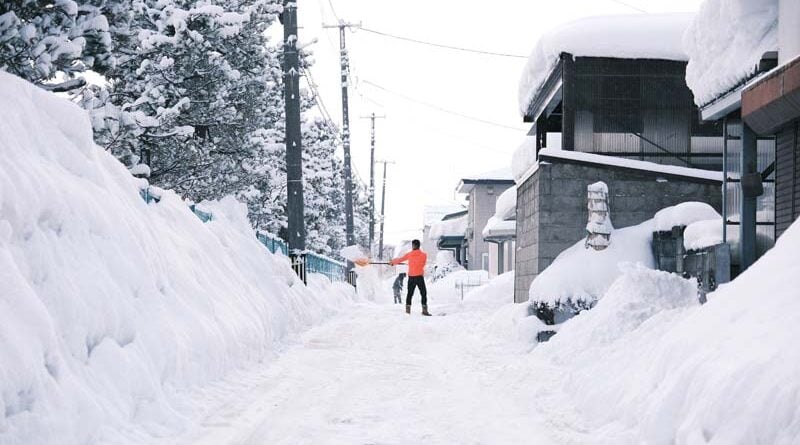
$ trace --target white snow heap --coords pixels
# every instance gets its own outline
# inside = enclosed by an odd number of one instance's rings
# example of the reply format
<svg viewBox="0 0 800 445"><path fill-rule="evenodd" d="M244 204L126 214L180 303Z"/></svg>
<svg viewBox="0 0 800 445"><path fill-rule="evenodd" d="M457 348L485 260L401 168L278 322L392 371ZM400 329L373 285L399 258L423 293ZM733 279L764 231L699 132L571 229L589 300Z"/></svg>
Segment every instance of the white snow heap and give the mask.
<svg viewBox="0 0 800 445"><path fill-rule="evenodd" d="M604 182L600 181L587 186L587 193L588 221L586 227L588 233L585 244L586 248L591 247L596 250L602 250L608 247L610 243L610 236L613 230L608 202L608 186Z"/></svg>
<svg viewBox="0 0 800 445"><path fill-rule="evenodd" d="M696 105L706 105L743 82L754 74L764 53L778 50L778 0L706 0L686 32L684 38L684 46L689 58L686 74L687 84L694 94Z"/></svg>
<svg viewBox="0 0 800 445"><path fill-rule="evenodd" d="M602 296L622 271L619 266L629 263L634 264L638 263L649 268L655 268L651 245L653 226L653 219L635 226L612 230L611 235L615 241L603 250L586 249L584 240L579 241L559 254L550 266L537 276L531 284L529 291L530 302L545 303L552 306L559 302L563 303L569 301L576 302L580 300L591 304Z"/></svg>
<svg viewBox="0 0 800 445"><path fill-rule="evenodd" d="M684 248L687 250L698 250L717 245L723 243L723 225L722 218L716 218L712 219L696 221L687 225L683 235L684 241Z"/></svg>
<svg viewBox="0 0 800 445"><path fill-rule="evenodd" d="M657 212L654 217L654 231L669 231L676 226L687 226L694 222L699 221L722 218L708 203L689 201L673 206L665 208Z"/></svg>
<svg viewBox="0 0 800 445"><path fill-rule="evenodd" d="M457 236L464 236L466 233L468 223L467 214L456 218L440 221L432 224L429 233L429 239L436 241L444 237Z"/></svg>
<svg viewBox="0 0 800 445"><path fill-rule="evenodd" d="M195 391L244 367L263 366L289 338L334 312L344 299L356 297L349 286L314 283L316 290L302 285L283 257L273 255L257 240L247 221L245 208L231 198L202 204L216 217L204 225L175 193L164 190L159 203L146 204L138 192L144 181L134 178L113 156L94 144L86 111L15 77L0 71L0 243L0 444L152 443L176 433L197 422L203 410L190 400Z"/></svg>
<svg viewBox="0 0 800 445"><path fill-rule="evenodd" d="M797 346L800 330L797 315L800 311L800 265L797 260L797 251L800 246L800 222L796 221L777 241L775 246L736 279L708 295L708 304L697 305L695 283L670 274L633 268L613 284L595 308L569 320L549 342L538 346L531 355L531 364L540 364L542 370L554 367L554 374L570 377L548 382L551 393L564 395L582 418L597 427L592 437L602 437L601 443L673 443L678 444L701 443L740 444L748 443L789 444L800 443L800 378L800 350Z"/></svg>
<svg viewBox="0 0 800 445"><path fill-rule="evenodd" d="M529 57L521 78L519 88L519 106L521 115L525 115L531 102L557 63L561 53L569 53L575 56L587 56L638 59L655 59L684 61L688 59L682 45L682 36L692 20L693 14L674 13L672 14L646 14L590 17L580 19L561 25L545 34L540 38Z"/></svg>

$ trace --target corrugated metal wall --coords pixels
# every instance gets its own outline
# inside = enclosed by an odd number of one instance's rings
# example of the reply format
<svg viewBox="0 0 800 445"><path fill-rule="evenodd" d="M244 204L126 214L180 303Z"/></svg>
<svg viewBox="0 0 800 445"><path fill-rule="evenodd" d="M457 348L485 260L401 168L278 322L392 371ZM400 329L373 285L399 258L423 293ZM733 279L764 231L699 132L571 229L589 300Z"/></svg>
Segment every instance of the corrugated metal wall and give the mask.
<svg viewBox="0 0 800 445"><path fill-rule="evenodd" d="M796 121L780 131L777 136L776 174L777 182L775 214L776 224L776 235L780 236L800 214L800 144L798 140L800 124Z"/></svg>
<svg viewBox="0 0 800 445"><path fill-rule="evenodd" d="M691 92L685 82L685 62L650 60L637 60L578 57L576 61L575 150L623 157L660 163L721 170L722 130L720 124L701 124Z"/></svg>

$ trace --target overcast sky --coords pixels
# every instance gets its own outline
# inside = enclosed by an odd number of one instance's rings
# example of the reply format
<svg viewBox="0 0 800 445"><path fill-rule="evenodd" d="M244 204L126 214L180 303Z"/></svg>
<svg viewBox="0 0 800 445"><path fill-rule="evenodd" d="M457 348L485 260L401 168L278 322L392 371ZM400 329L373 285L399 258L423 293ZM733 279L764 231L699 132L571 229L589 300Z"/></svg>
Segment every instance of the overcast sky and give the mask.
<svg viewBox="0 0 800 445"><path fill-rule="evenodd" d="M366 184L369 179L369 120L359 118L370 113L385 114L386 118L377 121L377 158L395 161L389 166L386 196L386 240L390 243L421 236L423 206L464 201L462 196L455 196L455 189L461 177L510 165L511 155L522 140L527 129L517 111L518 81L526 60L522 58L488 56L443 49L396 40L355 29L346 35L352 74L350 91L351 145L354 168ZM695 11L702 0L565 0L551 1L495 0L491 2L471 0L298 0L300 44L318 41L308 47L314 54L315 63L311 70L325 105L336 123L341 125L341 92L339 80L339 30L322 28L322 23L335 23L334 11L339 18L379 31L442 44L527 56L542 33L566 21L585 16L611 14L628 14ZM491 125L442 112L416 102L423 102L503 126ZM380 208L380 180L383 168L378 165L376 173L376 209Z"/></svg>

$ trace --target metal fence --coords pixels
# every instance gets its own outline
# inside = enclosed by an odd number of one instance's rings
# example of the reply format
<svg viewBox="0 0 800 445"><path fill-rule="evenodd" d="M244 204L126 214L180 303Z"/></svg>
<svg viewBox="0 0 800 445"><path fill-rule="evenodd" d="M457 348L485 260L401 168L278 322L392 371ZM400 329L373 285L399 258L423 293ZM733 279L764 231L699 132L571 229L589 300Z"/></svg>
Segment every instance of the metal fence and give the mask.
<svg viewBox="0 0 800 445"><path fill-rule="evenodd" d="M268 233L257 231L256 234L257 238L262 244L266 246L268 250L274 254L281 254L288 257L288 247L286 243L281 239L274 236Z"/></svg>
<svg viewBox="0 0 800 445"><path fill-rule="evenodd" d="M305 284L307 273L315 273L324 275L332 281L343 281L355 286L355 273L348 270L347 264L323 255L308 251L303 252L298 255L290 255L287 243L280 238L266 232L256 231L256 237L270 252L288 257L294 270ZM140 195L146 203L159 203L161 196L150 187L140 188ZM213 220L213 214L200 209L193 203L189 208L203 223Z"/></svg>

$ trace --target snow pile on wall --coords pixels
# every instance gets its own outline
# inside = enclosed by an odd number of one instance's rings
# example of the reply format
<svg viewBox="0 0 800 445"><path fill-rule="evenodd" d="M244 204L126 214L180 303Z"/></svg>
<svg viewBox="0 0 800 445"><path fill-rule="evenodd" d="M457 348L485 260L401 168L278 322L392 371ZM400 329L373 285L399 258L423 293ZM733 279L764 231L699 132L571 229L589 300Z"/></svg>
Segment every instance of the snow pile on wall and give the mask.
<svg viewBox="0 0 800 445"><path fill-rule="evenodd" d="M684 37L684 46L689 58L686 75L686 80L695 97L695 103L702 106L735 87L755 73L758 64L765 52L778 50L778 0L706 0L702 5L697 15L687 30Z"/></svg>
<svg viewBox="0 0 800 445"><path fill-rule="evenodd" d="M702 202L688 201L677 205L665 208L657 212L654 217L654 230L659 231L669 231L675 226L688 226L694 222L715 219L720 219L721 217L710 205Z"/></svg>
<svg viewBox="0 0 800 445"><path fill-rule="evenodd" d="M303 286L282 257L272 255L257 240L246 219L245 207L231 199L203 204L214 213L214 219L204 225L175 193L164 192L159 203L146 204L139 195L140 182L110 155L94 144L86 112L9 74L0 73L0 243L0 444L26 444L147 443L182 430L193 414L183 401L193 389L225 377L230 371L268 359L292 335L320 321L353 295L341 287L315 282L316 293Z"/></svg>
<svg viewBox="0 0 800 445"><path fill-rule="evenodd" d="M519 88L519 108L522 115L527 113L529 105L557 63L561 53L569 53L575 56L586 56L643 59L688 60L682 45L682 38L694 15L681 13L679 14L648 14L590 17L568 22L547 33L540 38L529 57L521 78Z"/></svg>
<svg viewBox="0 0 800 445"><path fill-rule="evenodd" d="M486 225L482 231L483 238L493 235L514 235L516 226L516 201L517 195L516 186L511 186L498 196L495 204L496 210L493 216L489 218Z"/></svg>
<svg viewBox="0 0 800 445"><path fill-rule="evenodd" d="M613 230L611 234L612 243L603 250L586 249L584 240L580 240L571 247L565 250L555 259L553 263L534 279L529 290L530 302L546 303L552 307L558 302L575 301L580 300L591 303L599 299L622 273L620 266L627 263L634 264L638 263L650 268L656 267L651 248L653 226L653 219L636 226Z"/></svg>
<svg viewBox="0 0 800 445"><path fill-rule="evenodd" d="M552 306L557 302L582 300L588 302L594 302L603 295L622 272L620 266L637 263L649 268L655 267L651 244L653 231L671 230L673 226L688 226L692 223L721 217L709 204L690 201L662 209L652 219L635 226L612 230L610 247L600 251L585 248L584 240L579 241L559 255L552 264L534 279L529 290L530 301L546 303Z"/></svg>
<svg viewBox="0 0 800 445"><path fill-rule="evenodd" d="M684 248L687 250L698 250L723 243L723 226L722 217L717 217L719 218L697 221L688 225L684 232Z"/></svg>
<svg viewBox="0 0 800 445"><path fill-rule="evenodd" d="M562 391L586 420L585 429L597 432L598 443L786 443L800 443L800 431L800 349L795 346L800 333L797 315L800 311L800 265L795 259L800 243L800 223L795 222L781 237L774 248L735 280L708 295L709 302L703 306L697 305L694 283L662 272L633 269L618 280L593 310L582 313L566 323L552 340L536 349L530 358L555 366L554 372L567 378L555 379L553 391Z"/></svg>

